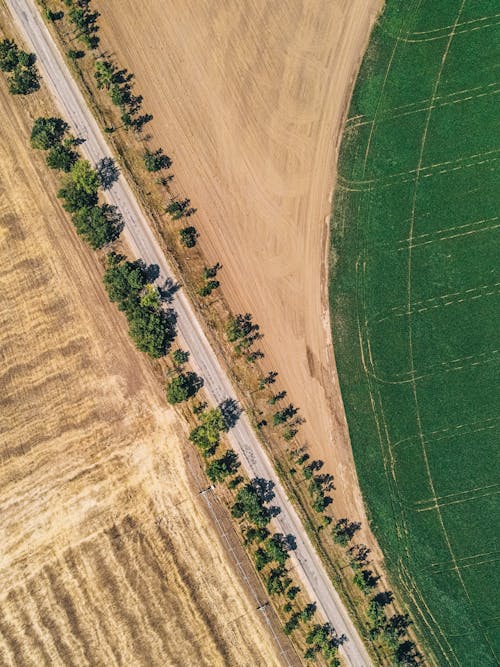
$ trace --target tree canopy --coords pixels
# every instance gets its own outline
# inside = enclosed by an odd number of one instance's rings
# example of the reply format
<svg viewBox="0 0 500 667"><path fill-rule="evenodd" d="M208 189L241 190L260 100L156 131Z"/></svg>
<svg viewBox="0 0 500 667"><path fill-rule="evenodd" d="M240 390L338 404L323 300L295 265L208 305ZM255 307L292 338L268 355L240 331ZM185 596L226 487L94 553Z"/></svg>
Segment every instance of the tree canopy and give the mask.
<svg viewBox="0 0 500 667"><path fill-rule="evenodd" d="M167 400L172 404L180 403L187 400L196 394L202 383L201 379L193 372L189 372L185 373L180 373L172 379L167 388Z"/></svg>
<svg viewBox="0 0 500 667"><path fill-rule="evenodd" d="M201 424L194 428L191 432L190 439L200 450L204 456L210 456L215 452L220 440L220 434L227 429L227 425L220 409L216 408L201 413Z"/></svg>
<svg viewBox="0 0 500 667"><path fill-rule="evenodd" d="M206 468L207 475L212 482L220 482L230 475L236 473L240 465L237 454L232 450L228 450L223 456L210 462Z"/></svg>
<svg viewBox="0 0 500 667"><path fill-rule="evenodd" d="M107 267L103 280L110 299L118 304L119 309L125 312L129 323L129 333L138 348L154 358L162 357L167 351L175 335L175 326L172 320L163 309L159 300L147 299L144 303L143 298L146 293L147 277L147 270L140 261L130 262L120 255L109 253L107 261Z"/></svg>
<svg viewBox="0 0 500 667"><path fill-rule="evenodd" d="M68 129L68 124L60 118L54 117L38 117L35 121L32 129L30 143L33 148L43 150L48 150L59 143Z"/></svg>

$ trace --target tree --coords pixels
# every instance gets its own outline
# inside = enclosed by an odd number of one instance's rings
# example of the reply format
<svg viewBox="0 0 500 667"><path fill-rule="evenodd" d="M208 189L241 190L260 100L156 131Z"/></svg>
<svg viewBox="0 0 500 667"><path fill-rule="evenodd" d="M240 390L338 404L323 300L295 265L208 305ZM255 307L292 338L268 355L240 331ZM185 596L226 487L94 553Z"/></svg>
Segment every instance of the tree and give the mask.
<svg viewBox="0 0 500 667"><path fill-rule="evenodd" d="M172 356L173 360L176 365L181 365L188 362L189 358L189 353L190 352L179 349L178 349L174 351Z"/></svg>
<svg viewBox="0 0 500 667"><path fill-rule="evenodd" d="M332 534L334 542L342 546L346 546L352 538L357 530L359 529L360 525L359 523L351 522L346 518L340 518L337 522L332 530Z"/></svg>
<svg viewBox="0 0 500 667"><path fill-rule="evenodd" d="M180 238L181 242L185 247L190 248L194 247L196 244L196 240L198 235L195 226L189 226L181 229L179 231Z"/></svg>
<svg viewBox="0 0 500 667"><path fill-rule="evenodd" d="M43 150L47 150L57 145L61 141L69 126L65 121L60 118L54 117L38 117L35 121L32 128L30 141L32 148Z"/></svg>
<svg viewBox="0 0 500 667"><path fill-rule="evenodd" d="M168 313L164 311L159 302L147 301L141 302L145 295L144 288L146 284L147 270L141 261L129 262L122 256L111 252L107 259L107 266L104 278L104 284L111 300L117 302L119 309L125 311L129 324L129 334L134 341L139 350L143 351L153 358L157 358L165 354L175 335L175 325Z"/></svg>
<svg viewBox="0 0 500 667"><path fill-rule="evenodd" d="M304 622L309 622L315 614L317 606L316 603L308 603L304 608L300 614L300 619Z"/></svg>
<svg viewBox="0 0 500 667"><path fill-rule="evenodd" d="M172 199L165 209L168 214L175 220L179 219L185 214L186 210L189 206L191 200L187 199L181 201L174 199Z"/></svg>
<svg viewBox="0 0 500 667"><path fill-rule="evenodd" d="M190 439L201 451L204 456L211 456L215 451L219 443L221 432L226 431L227 427L225 420L219 408L206 411L201 414L201 424L193 429L190 435Z"/></svg>
<svg viewBox="0 0 500 667"><path fill-rule="evenodd" d="M251 526L246 529L245 534L245 545L251 544L255 542L260 543L268 537L269 532L266 528L262 527L255 527Z"/></svg>
<svg viewBox="0 0 500 667"><path fill-rule="evenodd" d="M212 482L220 482L230 475L236 473L240 465L237 454L232 450L228 450L222 457L211 462L207 466L206 471L207 475Z"/></svg>
<svg viewBox="0 0 500 667"><path fill-rule="evenodd" d="M281 534L276 533L269 539L266 545L266 549L271 559L281 565L284 565L286 561L289 557L288 550L284 536Z"/></svg>
<svg viewBox="0 0 500 667"><path fill-rule="evenodd" d="M270 556L267 551L260 547L259 547L254 555L256 570L261 571L268 563L272 562L272 558Z"/></svg>
<svg viewBox="0 0 500 667"><path fill-rule="evenodd" d="M189 372L187 373L180 373L172 379L167 388L167 399L169 403L174 404L180 403L185 401L196 394L202 384L201 380L194 372Z"/></svg>
<svg viewBox="0 0 500 667"><path fill-rule="evenodd" d="M144 288L140 298L140 304L142 307L157 310L161 308L161 302L160 295L158 289L155 285L147 284Z"/></svg>
<svg viewBox="0 0 500 667"><path fill-rule="evenodd" d="M282 409L277 411L273 416L273 424L276 425L282 424L286 422L290 419L297 413L297 408L296 408L291 404Z"/></svg>
<svg viewBox="0 0 500 667"><path fill-rule="evenodd" d="M19 50L16 43L13 40L5 39L0 43L0 70L6 72L13 72L19 61Z"/></svg>
<svg viewBox="0 0 500 667"><path fill-rule="evenodd" d="M46 159L47 165L52 169L56 169L68 173L71 169L78 159L78 154L63 144L58 144L49 149Z"/></svg>
<svg viewBox="0 0 500 667"><path fill-rule="evenodd" d="M70 49L67 53L68 57L72 60L77 60L83 58L85 54L84 51L80 50Z"/></svg>
<svg viewBox="0 0 500 667"><path fill-rule="evenodd" d="M20 61L15 68L9 80L8 86L9 88L9 92L14 95L26 95L37 91L40 87L38 71L33 65L23 66Z"/></svg>
<svg viewBox="0 0 500 667"><path fill-rule="evenodd" d="M291 579L286 576L287 571L284 567L280 566L270 570L269 575L266 582L266 588L267 592L271 595L279 594L283 594L291 583Z"/></svg>
<svg viewBox="0 0 500 667"><path fill-rule="evenodd" d="M131 262L125 260L124 256L112 252L108 254L106 271L103 280L110 299L112 302L118 302L120 310L124 310L128 302L138 294L146 284L146 273L141 262L137 261Z"/></svg>
<svg viewBox="0 0 500 667"><path fill-rule="evenodd" d="M98 190L100 184L97 171L93 168L87 160L79 160L73 167L71 171L71 177L78 189L88 194L92 194Z"/></svg>
<svg viewBox="0 0 500 667"><path fill-rule="evenodd" d="M119 234L119 227L121 223L121 217L114 207L106 204L102 206L95 205L88 207L83 207L74 212L72 218L77 231L93 249L98 249L115 240Z"/></svg>
<svg viewBox="0 0 500 667"><path fill-rule="evenodd" d="M162 148L158 148L155 152L152 152L147 148L144 154L144 161L145 167L148 172L155 172L159 171L163 169L168 169L171 165L171 159L166 155L164 153Z"/></svg>
<svg viewBox="0 0 500 667"><path fill-rule="evenodd" d="M138 303L134 303L126 312L129 323L129 334L134 341L138 349L146 353L153 358L158 358L165 355L174 336L174 332L173 327L164 310L153 310L141 307Z"/></svg>
<svg viewBox="0 0 500 667"><path fill-rule="evenodd" d="M240 518L246 514L249 521L258 527L266 527L271 518L270 510L264 505L264 501L262 495L253 483L248 483L239 491L232 509L232 513L236 518Z"/></svg>
<svg viewBox="0 0 500 667"><path fill-rule="evenodd" d="M115 64L107 60L96 60L94 66L95 70L94 75L98 89L104 88L108 91L114 82L115 84L116 70Z"/></svg>
<svg viewBox="0 0 500 667"><path fill-rule="evenodd" d="M99 181L97 173L86 160L78 160L72 167L70 172L63 180L62 186L58 192L58 197L64 200L63 208L69 212L73 213L83 208L91 208L97 205Z"/></svg>
<svg viewBox="0 0 500 667"><path fill-rule="evenodd" d="M286 597L290 600L294 600L297 595L300 591L300 587L296 586L293 586L288 589L286 593Z"/></svg>
<svg viewBox="0 0 500 667"><path fill-rule="evenodd" d="M209 280L211 281L207 281L198 291L198 294L203 297L210 295L213 290L218 288L220 285L219 281L215 280Z"/></svg>
<svg viewBox="0 0 500 667"><path fill-rule="evenodd" d="M290 635L299 625L300 619L300 615L298 612L294 612L296 613L292 614L284 626L284 632L286 635Z"/></svg>

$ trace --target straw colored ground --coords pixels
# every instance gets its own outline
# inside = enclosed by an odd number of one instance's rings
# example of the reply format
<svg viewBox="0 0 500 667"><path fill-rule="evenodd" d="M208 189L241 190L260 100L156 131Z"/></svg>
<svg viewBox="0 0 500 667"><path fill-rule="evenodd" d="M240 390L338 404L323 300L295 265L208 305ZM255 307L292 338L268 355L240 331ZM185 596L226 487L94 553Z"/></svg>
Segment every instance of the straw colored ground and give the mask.
<svg viewBox="0 0 500 667"><path fill-rule="evenodd" d="M13 101L6 92L3 78L0 84L0 288L3 304L0 317L0 399L1 423L0 516L0 664L5 665L218 665L278 665L279 661L255 609L240 586L187 475L185 438L173 412L166 408L150 368L129 341L124 320L105 295L96 258L78 240L54 196L55 186L40 158L28 148L28 114L34 115L34 100Z"/></svg>
<svg viewBox="0 0 500 667"><path fill-rule="evenodd" d="M326 461L325 471L336 473L338 511L363 520L364 512L355 474L331 346L326 295L326 241L338 137L351 88L380 0L325 0L268 2L256 0L240 3L150 0L147 13L135 0L96 0L102 42L119 63L135 73L138 91L144 95L144 108L155 116L147 128L155 144L162 145L174 160L174 190L191 197L197 212L193 219L201 235L200 242L209 262L222 262L221 278L224 294L234 312L251 312L265 336L260 346L265 353L264 368L279 371L279 383L306 419L300 437L308 442L313 457Z"/></svg>

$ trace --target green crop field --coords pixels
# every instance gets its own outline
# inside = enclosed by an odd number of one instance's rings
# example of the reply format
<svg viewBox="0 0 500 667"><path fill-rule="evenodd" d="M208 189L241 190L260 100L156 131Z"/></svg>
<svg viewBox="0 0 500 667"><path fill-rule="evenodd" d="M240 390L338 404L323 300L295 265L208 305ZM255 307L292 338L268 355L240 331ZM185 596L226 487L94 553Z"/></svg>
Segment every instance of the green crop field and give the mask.
<svg viewBox="0 0 500 667"><path fill-rule="evenodd" d="M372 526L382 547L393 582L410 609L424 649L435 664L483 667L500 664L500 541L499 380L498 368L500 265L499 213L500 197L499 161L500 155L500 5L498 0L388 0L386 10L376 27L362 65L343 138L331 234L330 297L334 344L357 469Z"/></svg>

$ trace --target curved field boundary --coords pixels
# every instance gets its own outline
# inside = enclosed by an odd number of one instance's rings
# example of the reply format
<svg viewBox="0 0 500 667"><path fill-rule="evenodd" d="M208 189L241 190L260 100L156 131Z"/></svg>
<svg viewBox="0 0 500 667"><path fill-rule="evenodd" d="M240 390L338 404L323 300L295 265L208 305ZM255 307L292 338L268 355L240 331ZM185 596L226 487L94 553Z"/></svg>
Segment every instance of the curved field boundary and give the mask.
<svg viewBox="0 0 500 667"><path fill-rule="evenodd" d="M496 44L500 43L498 5L492 0L410 0L406 3L388 0L385 12L376 27L358 79L342 144L332 226L330 296L333 333L340 377L357 468L372 526L382 546L390 573L405 596L430 657L439 665L500 665L500 608L493 592L499 588L500 525L498 440L500 420L498 407L499 187L498 81Z"/></svg>

